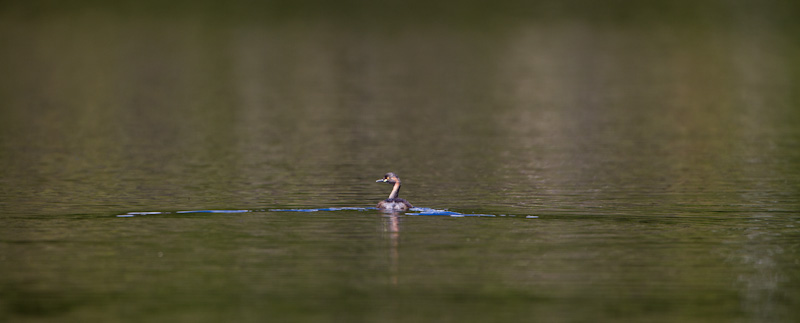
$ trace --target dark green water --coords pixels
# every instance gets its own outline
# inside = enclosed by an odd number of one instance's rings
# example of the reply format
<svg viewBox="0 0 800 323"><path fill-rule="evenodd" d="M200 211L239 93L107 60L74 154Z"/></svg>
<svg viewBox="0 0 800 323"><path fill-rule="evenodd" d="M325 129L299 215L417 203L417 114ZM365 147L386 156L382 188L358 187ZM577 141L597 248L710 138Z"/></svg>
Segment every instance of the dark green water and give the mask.
<svg viewBox="0 0 800 323"><path fill-rule="evenodd" d="M14 322L76 321L417 322L527 322L630 321L653 322L797 322L800 316L800 52L795 5L779 2L680 4L586 6L579 0L560 5L501 2L500 10L478 0L456 7L430 5L425 16L389 5L349 10L308 1L293 5L279 1L260 6L203 4L188 10L149 3L108 7L40 3L0 5L0 320ZM391 187L374 181L390 170L403 177L402 197L420 207L495 217L388 215L371 209L285 213L278 209L369 208L387 196ZM247 210L243 213L175 213L195 210ZM162 213L118 218L130 212Z"/></svg>

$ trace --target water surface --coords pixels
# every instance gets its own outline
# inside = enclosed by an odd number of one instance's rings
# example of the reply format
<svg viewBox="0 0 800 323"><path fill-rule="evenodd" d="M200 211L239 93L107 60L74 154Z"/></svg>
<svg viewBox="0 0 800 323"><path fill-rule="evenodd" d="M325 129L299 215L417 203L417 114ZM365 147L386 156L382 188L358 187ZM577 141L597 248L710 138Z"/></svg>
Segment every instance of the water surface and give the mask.
<svg viewBox="0 0 800 323"><path fill-rule="evenodd" d="M0 321L258 321L430 322L499 321L795 322L800 316L800 101L797 90L800 52L788 4L688 6L687 13L672 7L599 10L595 15L550 6L511 7L482 16L482 6L471 2L453 16L393 20L347 11L322 16L275 4L258 8L283 12L262 18L241 8L215 13L214 7L148 13L148 7L34 9L6 4L0 12L0 187ZM373 208L391 189L374 181L390 170L403 178L402 196L421 209L387 215Z"/></svg>

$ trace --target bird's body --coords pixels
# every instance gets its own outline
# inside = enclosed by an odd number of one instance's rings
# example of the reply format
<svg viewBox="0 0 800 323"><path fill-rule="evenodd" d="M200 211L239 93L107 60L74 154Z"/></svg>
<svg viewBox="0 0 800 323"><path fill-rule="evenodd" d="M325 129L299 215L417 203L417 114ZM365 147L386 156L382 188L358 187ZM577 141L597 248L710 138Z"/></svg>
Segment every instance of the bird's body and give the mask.
<svg viewBox="0 0 800 323"><path fill-rule="evenodd" d="M405 211L413 207L407 200L400 198L389 198L378 203L377 206L378 209L392 212L393 211Z"/></svg>
<svg viewBox="0 0 800 323"><path fill-rule="evenodd" d="M393 188L388 198L382 201L377 204L377 208L383 211L390 212L396 212L405 211L414 207L406 200L398 197L401 184L399 177L395 174L390 172L390 173L385 174L383 179L378 180L375 182L383 182L393 184Z"/></svg>

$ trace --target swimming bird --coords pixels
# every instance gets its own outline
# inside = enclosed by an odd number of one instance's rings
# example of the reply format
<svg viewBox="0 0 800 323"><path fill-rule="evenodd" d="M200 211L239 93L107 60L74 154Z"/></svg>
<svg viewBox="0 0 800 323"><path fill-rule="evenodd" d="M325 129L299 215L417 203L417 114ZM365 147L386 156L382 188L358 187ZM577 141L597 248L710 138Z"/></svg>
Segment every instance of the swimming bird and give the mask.
<svg viewBox="0 0 800 323"><path fill-rule="evenodd" d="M393 188L388 198L382 201L377 204L377 208L382 211L393 212L405 211L414 206L406 200L398 197L399 191L401 186L401 182L399 178L396 174L390 172L385 174L383 178L376 181L377 182L382 182L387 183L394 184Z"/></svg>

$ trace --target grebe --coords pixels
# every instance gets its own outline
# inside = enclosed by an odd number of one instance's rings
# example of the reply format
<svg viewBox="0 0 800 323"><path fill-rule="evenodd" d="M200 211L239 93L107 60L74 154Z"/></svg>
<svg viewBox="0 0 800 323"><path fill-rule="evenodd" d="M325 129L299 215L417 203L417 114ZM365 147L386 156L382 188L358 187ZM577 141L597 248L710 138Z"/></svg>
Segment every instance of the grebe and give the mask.
<svg viewBox="0 0 800 323"><path fill-rule="evenodd" d="M385 174L383 179L380 179L375 182L381 182L394 184L393 188L388 198L382 201L377 204L377 208L383 211L396 212L401 211L405 211L414 206L404 199L397 197L401 186L401 182L397 175L391 172Z"/></svg>

